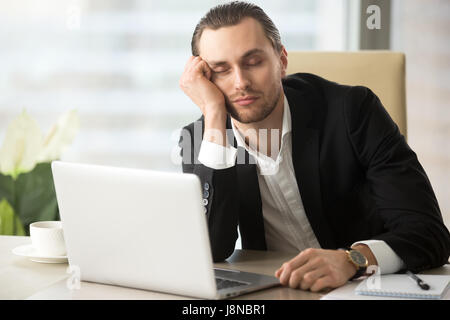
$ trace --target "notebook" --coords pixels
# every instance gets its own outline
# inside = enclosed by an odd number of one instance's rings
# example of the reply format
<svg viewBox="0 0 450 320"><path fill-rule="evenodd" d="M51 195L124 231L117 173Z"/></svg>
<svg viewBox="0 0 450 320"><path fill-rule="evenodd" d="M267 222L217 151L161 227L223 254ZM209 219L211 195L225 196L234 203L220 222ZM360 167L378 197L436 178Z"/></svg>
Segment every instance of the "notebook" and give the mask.
<svg viewBox="0 0 450 320"><path fill-rule="evenodd" d="M430 286L430 290L422 290L415 281L405 274L390 274L388 275L378 276L380 278L375 278L376 276L371 276L358 285L355 290L355 294L363 295L380 296L406 298L423 299L439 299L443 298L450 284L450 275L419 275L420 278Z"/></svg>

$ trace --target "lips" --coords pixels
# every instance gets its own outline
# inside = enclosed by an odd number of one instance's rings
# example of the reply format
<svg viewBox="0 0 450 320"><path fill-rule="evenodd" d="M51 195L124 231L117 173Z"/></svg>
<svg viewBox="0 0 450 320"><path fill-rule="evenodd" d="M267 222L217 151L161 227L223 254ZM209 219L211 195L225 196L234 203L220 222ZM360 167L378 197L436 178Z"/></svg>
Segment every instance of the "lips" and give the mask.
<svg viewBox="0 0 450 320"><path fill-rule="evenodd" d="M258 97L252 96L244 96L246 97L242 97L235 100L233 102L241 106L245 106L249 105L258 99Z"/></svg>

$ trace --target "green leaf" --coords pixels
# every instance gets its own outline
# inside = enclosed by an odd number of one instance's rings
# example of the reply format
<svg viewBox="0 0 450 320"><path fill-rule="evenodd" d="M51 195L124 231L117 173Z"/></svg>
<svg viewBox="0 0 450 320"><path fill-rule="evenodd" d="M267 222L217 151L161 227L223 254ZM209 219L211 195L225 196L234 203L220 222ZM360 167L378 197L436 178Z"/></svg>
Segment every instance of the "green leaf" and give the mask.
<svg viewBox="0 0 450 320"><path fill-rule="evenodd" d="M0 202L0 235L17 235L21 236L25 235L25 231L19 217L15 214L13 209L7 200L4 197Z"/></svg>
<svg viewBox="0 0 450 320"><path fill-rule="evenodd" d="M40 163L30 172L19 175L15 183L15 209L24 227L27 234L29 234L29 225L34 222L39 221L46 221L59 220L59 215L51 168L51 163Z"/></svg>
<svg viewBox="0 0 450 320"><path fill-rule="evenodd" d="M3 199L0 203L0 234L5 235L13 235L14 233L14 211L6 199Z"/></svg>
<svg viewBox="0 0 450 320"><path fill-rule="evenodd" d="M22 223L18 215L15 214L15 235L18 236L25 236L27 235Z"/></svg>
<svg viewBox="0 0 450 320"><path fill-rule="evenodd" d="M14 192L14 182L13 178L9 175L5 175L0 173L0 199L6 199L14 208L14 197L15 199Z"/></svg>

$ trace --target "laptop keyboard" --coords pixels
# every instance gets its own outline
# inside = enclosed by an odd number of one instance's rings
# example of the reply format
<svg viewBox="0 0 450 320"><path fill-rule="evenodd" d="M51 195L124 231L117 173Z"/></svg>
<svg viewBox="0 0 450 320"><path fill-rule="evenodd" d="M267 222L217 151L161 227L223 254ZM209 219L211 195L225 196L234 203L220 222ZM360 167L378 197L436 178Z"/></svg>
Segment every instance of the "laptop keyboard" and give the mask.
<svg viewBox="0 0 450 320"><path fill-rule="evenodd" d="M217 287L218 290L223 289L246 285L249 283L244 282L229 280L224 279L220 278L215 278Z"/></svg>

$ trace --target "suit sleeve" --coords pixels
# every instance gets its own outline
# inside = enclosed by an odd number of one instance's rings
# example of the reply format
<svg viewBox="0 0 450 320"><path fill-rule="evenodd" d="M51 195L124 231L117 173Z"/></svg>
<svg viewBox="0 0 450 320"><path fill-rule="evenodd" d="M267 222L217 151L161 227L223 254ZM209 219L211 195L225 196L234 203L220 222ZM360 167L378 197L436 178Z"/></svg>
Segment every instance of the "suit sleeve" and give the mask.
<svg viewBox="0 0 450 320"><path fill-rule="evenodd" d="M370 186L370 191L384 225L384 233L375 236L374 239L383 240L393 249L404 262L407 268L415 272L441 266L447 262L450 252L450 234L443 221L438 204L429 180L415 153L411 150L397 126L390 117L375 94L366 87L353 87L347 96L345 115L348 133L354 151L365 170Z"/></svg>
<svg viewBox="0 0 450 320"><path fill-rule="evenodd" d="M198 156L202 139L202 120L196 122L183 128L180 136L179 145L181 149L180 154L182 158L182 169L184 173L192 173L198 176L201 182L208 227L213 260L215 262L223 261L229 257L233 253L238 236L237 232L238 218L238 202L236 170L235 165L229 168L218 170L213 169L204 165L198 161ZM195 130L195 126L200 127L200 130Z"/></svg>

